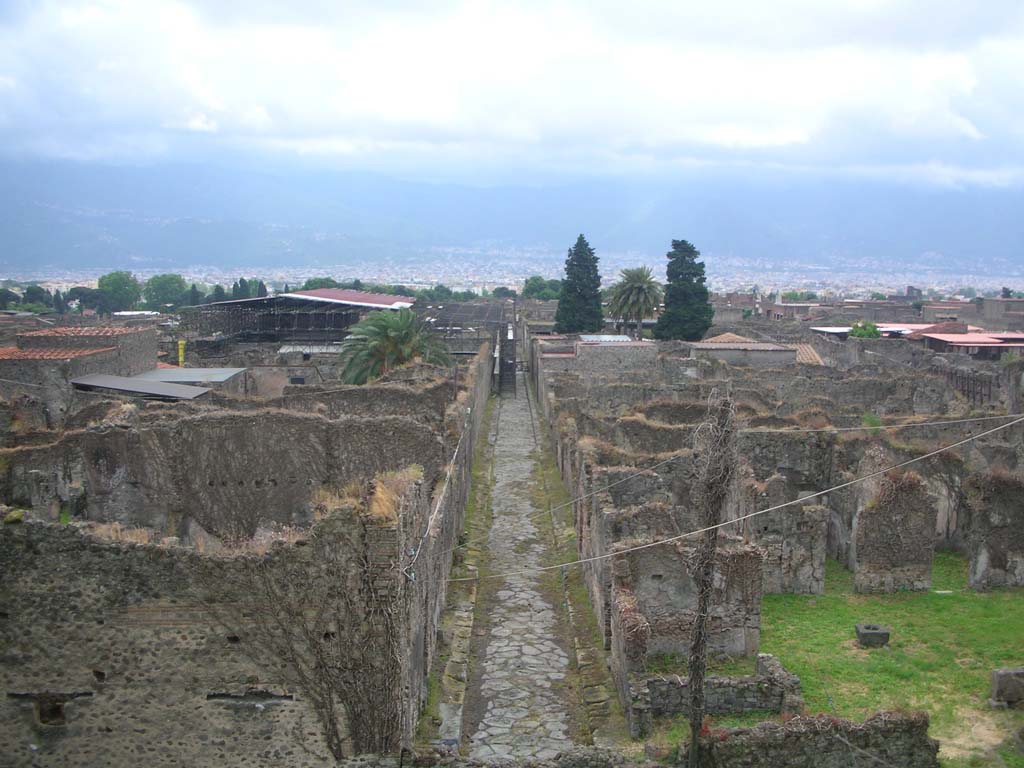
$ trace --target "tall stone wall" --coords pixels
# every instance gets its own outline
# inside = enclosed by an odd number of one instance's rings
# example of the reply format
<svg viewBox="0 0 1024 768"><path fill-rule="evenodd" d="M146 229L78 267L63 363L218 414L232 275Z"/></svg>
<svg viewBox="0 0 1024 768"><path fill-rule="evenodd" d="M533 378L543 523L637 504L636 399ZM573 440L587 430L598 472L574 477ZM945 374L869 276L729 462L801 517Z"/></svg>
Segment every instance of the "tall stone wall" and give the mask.
<svg viewBox="0 0 1024 768"><path fill-rule="evenodd" d="M284 525L309 524L313 494L323 487L332 488L385 471L420 463L432 483L446 458L445 442L431 427L400 418L347 418L331 420L318 416L277 411L223 412L140 420L136 426L105 426L69 433L50 445L5 450L0 485L5 502L55 513L64 505L90 520L111 521L160 529L167 535L183 535L182 526L192 519L215 536L227 539L250 538L262 522Z"/></svg>
<svg viewBox="0 0 1024 768"><path fill-rule="evenodd" d="M314 705L280 663L265 659L252 637L253 625L235 621L235 610L223 607L252 597L233 590L246 583L243 560L214 560L176 549L125 544L90 538L75 527L29 523L0 527L0 566L5 574L0 593L3 615L0 630L6 662L0 666L0 750L10 765L248 765L275 761L300 766L322 765L327 750ZM296 565L306 549L291 549L278 560L283 569ZM218 584L218 595L208 602L202 597L209 582Z"/></svg>
<svg viewBox="0 0 1024 768"><path fill-rule="evenodd" d="M938 742L928 737L928 715L922 711L908 714L894 713L879 713L860 724L826 715L793 718L785 724L765 723L749 729L725 729L713 731L702 738L702 756L709 768L760 768L765 765L774 768L847 768L854 765L869 764L915 768L938 768Z"/></svg>
<svg viewBox="0 0 1024 768"><path fill-rule="evenodd" d="M969 584L976 589L1009 586L1024 586L1024 480L1001 472L972 475L965 484L970 512L970 520L966 539L969 558Z"/></svg>
<svg viewBox="0 0 1024 768"><path fill-rule="evenodd" d="M935 507L920 476L912 472L886 474L876 495L854 518L852 558L855 592L891 592L901 590L925 590L931 587L931 572L935 543Z"/></svg>
<svg viewBox="0 0 1024 768"><path fill-rule="evenodd" d="M624 642L621 657L612 661L627 672L640 670L649 656L688 653L697 602L697 586L690 571L697 546L687 540L631 551L627 549L643 540L626 540L612 548L624 550L622 555L612 558L612 591L613 637L617 624ZM739 657L755 653L759 644L761 599L761 555L757 548L737 542L721 542L716 557L712 610L708 625L708 648L711 655ZM631 632L629 627L637 623L646 628L641 632Z"/></svg>

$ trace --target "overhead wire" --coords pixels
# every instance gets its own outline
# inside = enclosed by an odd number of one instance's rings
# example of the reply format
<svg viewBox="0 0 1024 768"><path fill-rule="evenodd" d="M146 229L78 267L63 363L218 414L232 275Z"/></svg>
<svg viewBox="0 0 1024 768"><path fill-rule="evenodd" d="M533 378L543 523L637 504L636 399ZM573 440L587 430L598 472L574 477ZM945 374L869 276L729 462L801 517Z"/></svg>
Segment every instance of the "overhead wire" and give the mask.
<svg viewBox="0 0 1024 768"><path fill-rule="evenodd" d="M1024 422L1024 416L1019 416L1015 420L934 450L920 456L883 468L815 493L726 521L711 526L707 526L670 537L629 547L613 552L558 564L493 574L489 574L485 577L465 577L449 579L449 581L475 581L484 578L503 578L509 576L554 570L602 560L674 542L712 530L736 524L752 518L795 505L805 505L808 500L823 496L927 459L1015 425Z"/></svg>
<svg viewBox="0 0 1024 768"><path fill-rule="evenodd" d="M835 432L895 430L914 427L941 426L1017 418L1022 414L1001 415L949 420L940 420L871 426L845 427L832 427L821 429L769 429L749 428L738 431L741 433L770 433L793 434ZM688 454L677 454L646 467L642 467L636 472L599 488L550 508L552 513L596 495L685 457ZM481 539L460 544L441 554L484 543ZM526 520L548 516L550 510L541 510L525 515Z"/></svg>

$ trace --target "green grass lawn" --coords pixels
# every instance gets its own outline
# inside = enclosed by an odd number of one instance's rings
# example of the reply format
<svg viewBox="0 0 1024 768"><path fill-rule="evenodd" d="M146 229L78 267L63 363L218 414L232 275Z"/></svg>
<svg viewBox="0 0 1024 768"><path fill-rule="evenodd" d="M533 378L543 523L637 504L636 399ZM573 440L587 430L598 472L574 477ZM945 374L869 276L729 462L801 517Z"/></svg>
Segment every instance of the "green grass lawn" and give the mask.
<svg viewBox="0 0 1024 768"><path fill-rule="evenodd" d="M763 604L761 650L778 656L786 668L801 677L808 711L834 713L859 720L880 709L925 709L931 715L931 735L943 742L942 757L948 766L1008 766L1024 768L1024 759L997 747L1014 731L1024 726L1024 712L995 711L988 708L989 676L992 668L1024 664L1024 588L979 593L967 587L967 560L948 553L937 553L933 566L933 591L887 595L854 595L851 574L835 561L827 563L825 595L765 595ZM854 624L879 623L891 628L892 638L887 648L864 651L855 644Z"/></svg>

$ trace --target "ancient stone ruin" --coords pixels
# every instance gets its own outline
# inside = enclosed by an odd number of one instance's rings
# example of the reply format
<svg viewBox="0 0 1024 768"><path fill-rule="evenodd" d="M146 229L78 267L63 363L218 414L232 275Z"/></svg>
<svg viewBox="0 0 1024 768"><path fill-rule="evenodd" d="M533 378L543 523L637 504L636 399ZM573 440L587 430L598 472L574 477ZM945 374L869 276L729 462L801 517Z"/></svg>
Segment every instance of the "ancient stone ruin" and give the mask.
<svg viewBox="0 0 1024 768"><path fill-rule="evenodd" d="M467 497L471 459L492 380L489 347L462 365L454 388L447 372L424 367L400 381L289 394L269 401L223 395L205 403L128 405L112 401L88 411L88 421L56 433L22 434L16 445L0 450L0 499L28 513L0 527L0 641L8 661L0 669L3 753L17 764L33 760L95 762L115 753L131 763L242 765L271 761L305 766L360 752L396 753L411 744L437 647L438 623Z"/></svg>

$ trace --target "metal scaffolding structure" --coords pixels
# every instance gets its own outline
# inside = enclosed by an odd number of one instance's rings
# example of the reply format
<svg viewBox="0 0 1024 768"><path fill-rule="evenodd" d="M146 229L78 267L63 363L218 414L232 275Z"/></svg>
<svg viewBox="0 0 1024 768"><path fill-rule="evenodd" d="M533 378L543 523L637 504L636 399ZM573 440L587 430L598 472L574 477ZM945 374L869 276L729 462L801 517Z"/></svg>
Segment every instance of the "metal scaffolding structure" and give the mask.
<svg viewBox="0 0 1024 768"><path fill-rule="evenodd" d="M347 336L346 331L370 310L366 308L332 302L322 302L278 296L215 303L183 310L181 318L181 330L194 332L204 337L219 336L232 338L239 341L263 341L272 342L295 341L318 342L337 341Z"/></svg>

